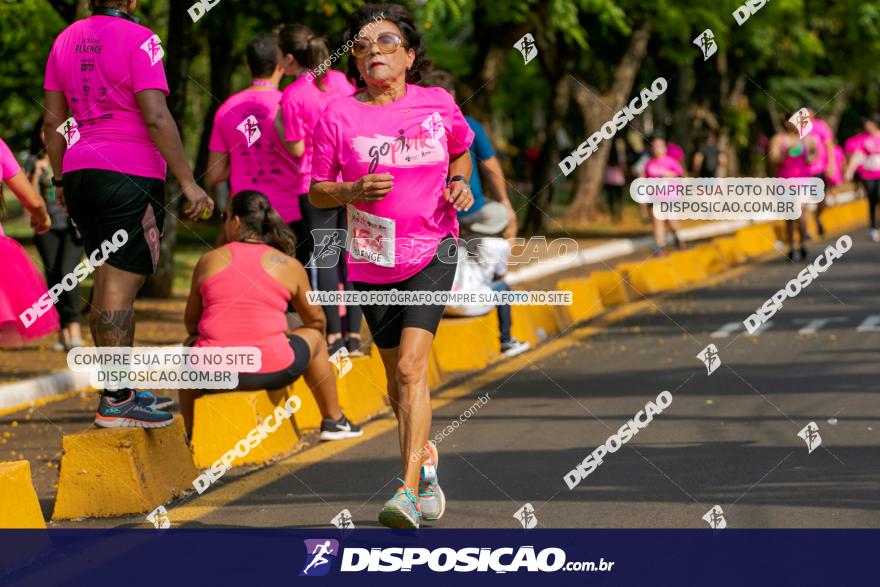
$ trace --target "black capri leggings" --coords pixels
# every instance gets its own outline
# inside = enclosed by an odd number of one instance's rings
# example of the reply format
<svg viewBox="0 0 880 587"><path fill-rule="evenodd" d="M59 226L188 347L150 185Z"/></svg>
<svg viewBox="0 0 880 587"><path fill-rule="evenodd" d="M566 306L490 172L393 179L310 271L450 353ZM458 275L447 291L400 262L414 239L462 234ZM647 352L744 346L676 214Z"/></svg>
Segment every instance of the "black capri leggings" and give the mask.
<svg viewBox="0 0 880 587"><path fill-rule="evenodd" d="M83 256L84 249L82 243L78 243L73 228L69 227L62 229L52 229L45 233L34 236L34 243L44 264L46 278L50 287L56 283L60 283L67 274L72 272ZM80 289L78 284L70 291L61 291L57 307L60 317L61 326L66 327L72 323L80 320L82 302L80 298Z"/></svg>
<svg viewBox="0 0 880 587"><path fill-rule="evenodd" d="M877 220L877 207L880 202L880 179L869 179L864 181L869 207L870 228L874 229L878 229Z"/></svg>
<svg viewBox="0 0 880 587"><path fill-rule="evenodd" d="M399 347L402 330L406 327L417 327L435 334L445 309L444 305L365 305L362 309L371 333L372 338L377 347L386 349ZM441 243L436 254L427 266L411 277L401 282L382 284L376 284L361 282L353 282L357 291L389 291L394 288L400 291L451 291L456 271L457 245L452 235L448 235Z"/></svg>
<svg viewBox="0 0 880 587"><path fill-rule="evenodd" d="M346 210L344 206L336 208L318 208L309 204L307 193L299 196L300 208L303 216L302 220L292 225L297 238L297 259L306 267L315 247L314 237L312 231L318 229L333 231L341 230L343 235L347 229ZM336 252L334 258L325 257L316 269L317 277L316 290L338 292L340 282L344 283L346 290L353 291L353 286L347 279L346 259L344 253L345 237L342 236L341 242L336 242L338 246L331 249ZM323 309L326 321L328 334L337 334L343 331L338 306L324 305ZM361 308L356 305L348 305L346 309L346 332L355 334L359 333L362 319Z"/></svg>
<svg viewBox="0 0 880 587"><path fill-rule="evenodd" d="M236 388L236 391L274 390L284 388L290 385L304 373L310 361L310 353L308 345L304 339L296 335L288 334L289 343L295 354L293 363L284 370L268 373L239 373L239 384Z"/></svg>

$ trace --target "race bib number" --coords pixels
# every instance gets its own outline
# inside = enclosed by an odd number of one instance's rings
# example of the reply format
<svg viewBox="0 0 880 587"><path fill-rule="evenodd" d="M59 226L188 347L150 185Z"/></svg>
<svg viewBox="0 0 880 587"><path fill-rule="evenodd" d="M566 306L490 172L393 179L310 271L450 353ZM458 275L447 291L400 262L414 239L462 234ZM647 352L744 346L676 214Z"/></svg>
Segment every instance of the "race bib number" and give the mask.
<svg viewBox="0 0 880 587"><path fill-rule="evenodd" d="M880 153L873 153L866 158L862 166L865 170L874 171L880 170Z"/></svg>
<svg viewBox="0 0 880 587"><path fill-rule="evenodd" d="M395 223L393 219L386 218L368 213L351 206L347 206L348 231L346 248L354 258L361 259L378 266L395 267Z"/></svg>

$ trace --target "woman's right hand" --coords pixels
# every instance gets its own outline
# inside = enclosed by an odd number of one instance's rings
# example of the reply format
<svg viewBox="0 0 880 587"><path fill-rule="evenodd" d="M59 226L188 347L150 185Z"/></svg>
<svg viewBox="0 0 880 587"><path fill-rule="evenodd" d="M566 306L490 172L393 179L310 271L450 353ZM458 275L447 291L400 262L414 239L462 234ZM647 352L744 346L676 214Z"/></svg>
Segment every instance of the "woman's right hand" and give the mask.
<svg viewBox="0 0 880 587"><path fill-rule="evenodd" d="M386 173L379 174L370 174L364 176L352 184L352 193L350 199L351 202L374 202L383 199L393 188L393 175Z"/></svg>
<svg viewBox="0 0 880 587"><path fill-rule="evenodd" d="M183 194L187 201L187 205L184 209L185 214L192 220L199 219L206 210L210 210L209 215L213 213L214 206L214 202L202 188L193 182L186 185L183 189Z"/></svg>

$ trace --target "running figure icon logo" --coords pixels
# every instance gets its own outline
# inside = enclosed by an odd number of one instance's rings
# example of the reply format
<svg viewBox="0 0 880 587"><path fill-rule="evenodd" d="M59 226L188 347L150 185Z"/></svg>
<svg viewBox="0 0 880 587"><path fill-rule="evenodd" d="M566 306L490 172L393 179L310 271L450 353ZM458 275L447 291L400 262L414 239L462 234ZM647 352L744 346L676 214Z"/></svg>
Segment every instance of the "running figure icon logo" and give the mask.
<svg viewBox="0 0 880 587"><path fill-rule="evenodd" d="M352 517L348 509L342 509L331 521L332 524L338 528L344 530L350 529L354 529L355 527L352 520Z"/></svg>
<svg viewBox="0 0 880 587"><path fill-rule="evenodd" d="M721 530L727 527L726 519L724 518L723 511L720 505L716 505L706 513L706 514L701 518L708 523L713 530Z"/></svg>
<svg viewBox="0 0 880 587"><path fill-rule="evenodd" d="M332 561L338 554L339 544L337 540L331 539L304 539L307 556L306 564L299 576L308 576L310 577L327 575L331 568Z"/></svg>
<svg viewBox="0 0 880 587"><path fill-rule="evenodd" d="M714 34L711 29L707 29L692 42L701 49L704 57L704 61L708 60L713 55L717 52L717 45Z"/></svg>
<svg viewBox="0 0 880 587"><path fill-rule="evenodd" d="M804 440L808 449L808 454L812 453L817 448L822 445L822 440L819 434L819 428L815 422L811 422L801 430L797 435Z"/></svg>
<svg viewBox="0 0 880 587"><path fill-rule="evenodd" d="M697 356L705 365L708 371L707 375L711 375L721 364L721 362L717 348L714 344L710 344L702 350Z"/></svg>
<svg viewBox="0 0 880 587"><path fill-rule="evenodd" d="M806 108L802 108L789 118L789 121L797 128L800 138L803 138L812 131L813 125L809 113Z"/></svg>
<svg viewBox="0 0 880 587"><path fill-rule="evenodd" d="M261 132L259 128L258 122L254 115L250 115L245 119L236 127L244 136L247 142L248 147L252 146L261 136Z"/></svg>
<svg viewBox="0 0 880 587"><path fill-rule="evenodd" d="M145 518L154 525L158 529L165 529L169 528L171 524L165 506L160 505Z"/></svg>
<svg viewBox="0 0 880 587"><path fill-rule="evenodd" d="M535 515L535 511L531 503L526 503L512 516L518 520L525 529L529 529L534 528L537 524L537 519Z"/></svg>
<svg viewBox="0 0 880 587"><path fill-rule="evenodd" d="M71 147L79 141L80 135L77 122L73 117L70 117L61 124L56 130L59 133L64 137L67 147Z"/></svg>
<svg viewBox="0 0 880 587"><path fill-rule="evenodd" d="M161 41L158 35L154 34L139 47L149 56L151 62L151 66L155 66L155 64L161 61L164 56L164 50L161 45Z"/></svg>
<svg viewBox="0 0 880 587"><path fill-rule="evenodd" d="M315 244L313 253L308 265L309 268L313 267L318 268L332 268L337 266L343 254L347 237L347 231L344 229L312 229L311 233L313 241Z"/></svg>
<svg viewBox="0 0 880 587"><path fill-rule="evenodd" d="M329 361L336 367L340 378L344 377L352 368L352 362L347 348L343 346L329 357Z"/></svg>
<svg viewBox="0 0 880 587"><path fill-rule="evenodd" d="M530 33L526 33L522 38L515 43L514 48L518 49L523 56L524 60L524 65L526 65L536 57L538 53L534 38Z"/></svg>

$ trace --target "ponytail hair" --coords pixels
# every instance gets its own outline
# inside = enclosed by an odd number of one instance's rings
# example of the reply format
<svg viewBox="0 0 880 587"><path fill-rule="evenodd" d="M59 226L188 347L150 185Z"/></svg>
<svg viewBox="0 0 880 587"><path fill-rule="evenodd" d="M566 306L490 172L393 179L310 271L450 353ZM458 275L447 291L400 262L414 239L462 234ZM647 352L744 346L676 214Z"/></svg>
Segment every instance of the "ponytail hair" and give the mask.
<svg viewBox="0 0 880 587"><path fill-rule="evenodd" d="M296 240L295 236L271 205L267 197L260 192L253 190L246 190L236 193L230 202L230 215L239 217L241 224L241 230L237 240L242 241L248 238L256 238L290 256L295 256L296 248Z"/></svg>
<svg viewBox="0 0 880 587"><path fill-rule="evenodd" d="M300 65L311 71L316 81L317 87L322 91L326 88L325 77L331 65L330 54L326 39L321 36L317 36L313 30L303 24L289 24L282 26L279 30L279 44L283 55L291 54Z"/></svg>

